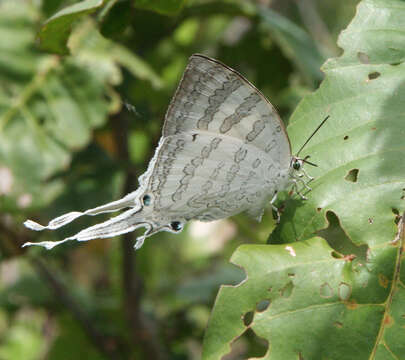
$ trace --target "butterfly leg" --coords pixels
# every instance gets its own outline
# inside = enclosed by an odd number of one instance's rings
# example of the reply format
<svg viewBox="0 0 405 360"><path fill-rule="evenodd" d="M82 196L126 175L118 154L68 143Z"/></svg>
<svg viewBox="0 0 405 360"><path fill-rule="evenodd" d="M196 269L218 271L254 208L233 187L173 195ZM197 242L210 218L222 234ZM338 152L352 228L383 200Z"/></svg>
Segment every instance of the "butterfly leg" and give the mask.
<svg viewBox="0 0 405 360"><path fill-rule="evenodd" d="M309 191L312 191L312 188L308 186L308 184L311 180L311 177L309 181L306 182L301 178L305 175L301 174L298 174L296 178L294 175L293 179L295 180L293 180L297 187L295 188L298 189L298 181L301 185L302 183L303 188L301 190L304 188Z"/></svg>
<svg viewBox="0 0 405 360"><path fill-rule="evenodd" d="M280 212L278 208L274 205L275 200L276 202L277 196L277 191L276 191L270 203L271 203L272 208L276 213L277 214L276 223L279 224L280 222Z"/></svg>
<svg viewBox="0 0 405 360"><path fill-rule="evenodd" d="M291 181L293 181L293 190L300 196L302 200L307 200L307 197L306 197L302 194L298 188L298 181L299 181L305 184L306 185L304 181L301 179L297 179L295 178Z"/></svg>
<svg viewBox="0 0 405 360"><path fill-rule="evenodd" d="M301 172L303 173L302 176L304 175L308 178L308 182L306 183L308 183L314 180L315 178L309 175L305 170L306 169L301 168Z"/></svg>

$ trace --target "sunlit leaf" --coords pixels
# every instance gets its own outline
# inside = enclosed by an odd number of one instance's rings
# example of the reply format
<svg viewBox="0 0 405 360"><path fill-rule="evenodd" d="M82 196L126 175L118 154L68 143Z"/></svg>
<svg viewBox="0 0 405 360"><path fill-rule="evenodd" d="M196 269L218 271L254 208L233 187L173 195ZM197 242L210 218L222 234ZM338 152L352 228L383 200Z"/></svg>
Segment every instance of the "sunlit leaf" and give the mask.
<svg viewBox="0 0 405 360"><path fill-rule="evenodd" d="M312 189L306 202L296 194L286 201L281 223L271 235L271 244L267 247L243 246L234 255L233 260L247 271L247 280L238 287L220 289L205 340L204 359L216 359L230 352L232 342L249 327L270 343L265 359L403 359L405 352L404 342L405 334L403 309L405 294L403 272L405 261L401 251L405 238L397 234L403 227L401 217L405 210L404 147L405 80L403 19L405 15L405 3L400 1L363 0L359 5L356 16L347 29L341 33L338 44L345 51L341 57L329 60L323 67L325 78L320 87L313 95L306 96L294 112L288 130L295 153L325 116L330 115L330 119L299 156L311 155L311 159L318 167L305 166L306 170L316 178L311 184ZM241 319L248 312L254 312L252 323L247 326ZM269 300L268 307L263 312L255 307L264 300ZM328 241L307 240L318 234Z"/></svg>

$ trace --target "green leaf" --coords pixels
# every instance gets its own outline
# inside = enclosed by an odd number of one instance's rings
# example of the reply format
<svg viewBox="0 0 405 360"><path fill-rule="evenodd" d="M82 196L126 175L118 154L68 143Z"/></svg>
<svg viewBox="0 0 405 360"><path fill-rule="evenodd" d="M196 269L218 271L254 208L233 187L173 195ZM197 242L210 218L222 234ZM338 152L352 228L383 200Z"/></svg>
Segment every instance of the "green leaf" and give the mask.
<svg viewBox="0 0 405 360"><path fill-rule="evenodd" d="M218 295L204 343L204 359L217 359L230 352L230 344L249 327L259 336L270 342L265 359L405 359L405 326L404 313L405 303L404 274L405 258L402 252L404 244L402 216L405 210L405 149L404 145L405 83L405 34L403 30L405 3L400 1L363 0L358 7L356 17L341 35L338 44L345 51L341 57L329 60L324 66L325 79L315 93L304 98L292 116L288 130L293 148L293 153L297 151L325 116L330 115L329 119L299 156L311 155L311 159L318 167L304 166L315 179L305 202L296 193L286 201L281 223L271 235L270 242L285 245L243 246L234 254L232 261L244 268L248 278L237 287L223 287ZM254 315L251 325L243 324L242 316L253 311ZM264 300L270 301L268 308L260 312L255 307ZM311 238L315 235L322 235L328 242Z"/></svg>
<svg viewBox="0 0 405 360"><path fill-rule="evenodd" d="M109 111L109 101L106 88L110 80L107 76L97 77L96 64L91 68L80 64L73 57L64 62L54 56L42 54L35 50L34 43L35 19L39 16L30 7L22 5L18 7L12 6L12 2L0 4L0 37L6 40L0 43L0 172L2 180L0 210L11 211L32 206L40 206L49 202L61 189L62 184L57 178L49 179L58 172L67 168L71 158L71 152L87 145L91 138L92 129L103 124Z"/></svg>
<svg viewBox="0 0 405 360"><path fill-rule="evenodd" d="M257 12L259 18L263 27L269 30L277 41L287 57L294 63L300 71L305 80L313 86L324 77L319 69L324 59L312 38L300 27L291 21L266 7L260 7Z"/></svg>
<svg viewBox="0 0 405 360"><path fill-rule="evenodd" d="M389 293L389 289L379 285L379 276L375 274L370 275L366 268L358 266L355 273L352 272L352 262L332 257L332 250L322 238L314 238L309 240L287 245L242 245L233 255L230 261L246 270L246 280L236 287L228 286L222 287L218 295L205 338L203 359L218 359L231 351L230 344L248 328L252 328L257 335L269 341L269 350L265 359L292 359L296 358L321 359L367 359L359 355L364 353L368 354L372 351L375 337L384 314L384 299ZM355 299L368 298L361 294L370 288L374 289L370 302L358 303ZM254 318L250 324L245 324L250 312L254 312ZM391 269L379 268L380 273L389 276ZM395 257L397 249L393 248L390 253ZM366 320L368 327L363 326Z"/></svg>
<svg viewBox="0 0 405 360"><path fill-rule="evenodd" d="M183 7L188 0L135 0L135 6L142 9L150 10L166 15L174 15L178 13Z"/></svg>
<svg viewBox="0 0 405 360"><path fill-rule="evenodd" d="M43 50L62 55L66 55L70 52L67 46L67 42L71 32L73 23L83 16L94 12L102 6L103 6L103 0L86 0L70 6L58 12L46 21L42 27L38 35L40 41L40 45Z"/></svg>

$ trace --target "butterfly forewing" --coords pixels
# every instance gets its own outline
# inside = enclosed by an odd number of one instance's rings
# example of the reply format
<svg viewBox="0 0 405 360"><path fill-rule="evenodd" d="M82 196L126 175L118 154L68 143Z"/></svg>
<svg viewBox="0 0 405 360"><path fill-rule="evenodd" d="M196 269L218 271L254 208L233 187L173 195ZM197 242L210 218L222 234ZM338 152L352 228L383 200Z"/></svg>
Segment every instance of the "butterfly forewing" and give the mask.
<svg viewBox="0 0 405 360"><path fill-rule="evenodd" d="M273 159L284 166L289 164L291 156L290 144L283 124L275 109L255 87L241 75L220 62L201 55L192 55L179 86L172 100L166 115L163 131L163 137L184 132L191 133L196 130L206 131L236 138L253 145L269 154Z"/></svg>

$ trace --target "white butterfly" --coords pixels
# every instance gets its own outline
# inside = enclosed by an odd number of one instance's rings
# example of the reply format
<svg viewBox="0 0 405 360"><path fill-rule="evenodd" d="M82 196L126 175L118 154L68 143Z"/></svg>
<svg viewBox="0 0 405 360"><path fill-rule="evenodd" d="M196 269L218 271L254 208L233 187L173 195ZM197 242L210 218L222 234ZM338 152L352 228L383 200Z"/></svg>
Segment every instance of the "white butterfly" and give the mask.
<svg viewBox="0 0 405 360"><path fill-rule="evenodd" d="M130 208L123 213L104 222L85 229L76 234L61 241L28 242L23 246L38 245L50 249L57 245L70 240L87 241L92 239L111 237L133 231L141 226L146 228L145 234L137 238L135 249L140 248L146 237L161 231L180 232L186 222L193 219L208 221L229 217L245 210L260 222L265 207L269 201L274 202L278 192L292 185L299 194L297 183L301 182L306 189L311 190L301 178L304 174L312 180L302 169L303 162L307 161L292 155L290 143L284 126L275 109L259 90L237 72L218 61L202 55L192 55L179 86L170 104L166 115L161 139L147 170L139 179L140 188L121 199L83 212L71 212L54 219L45 227L29 219L23 224L32 230L57 229L83 215L95 215Z"/></svg>

